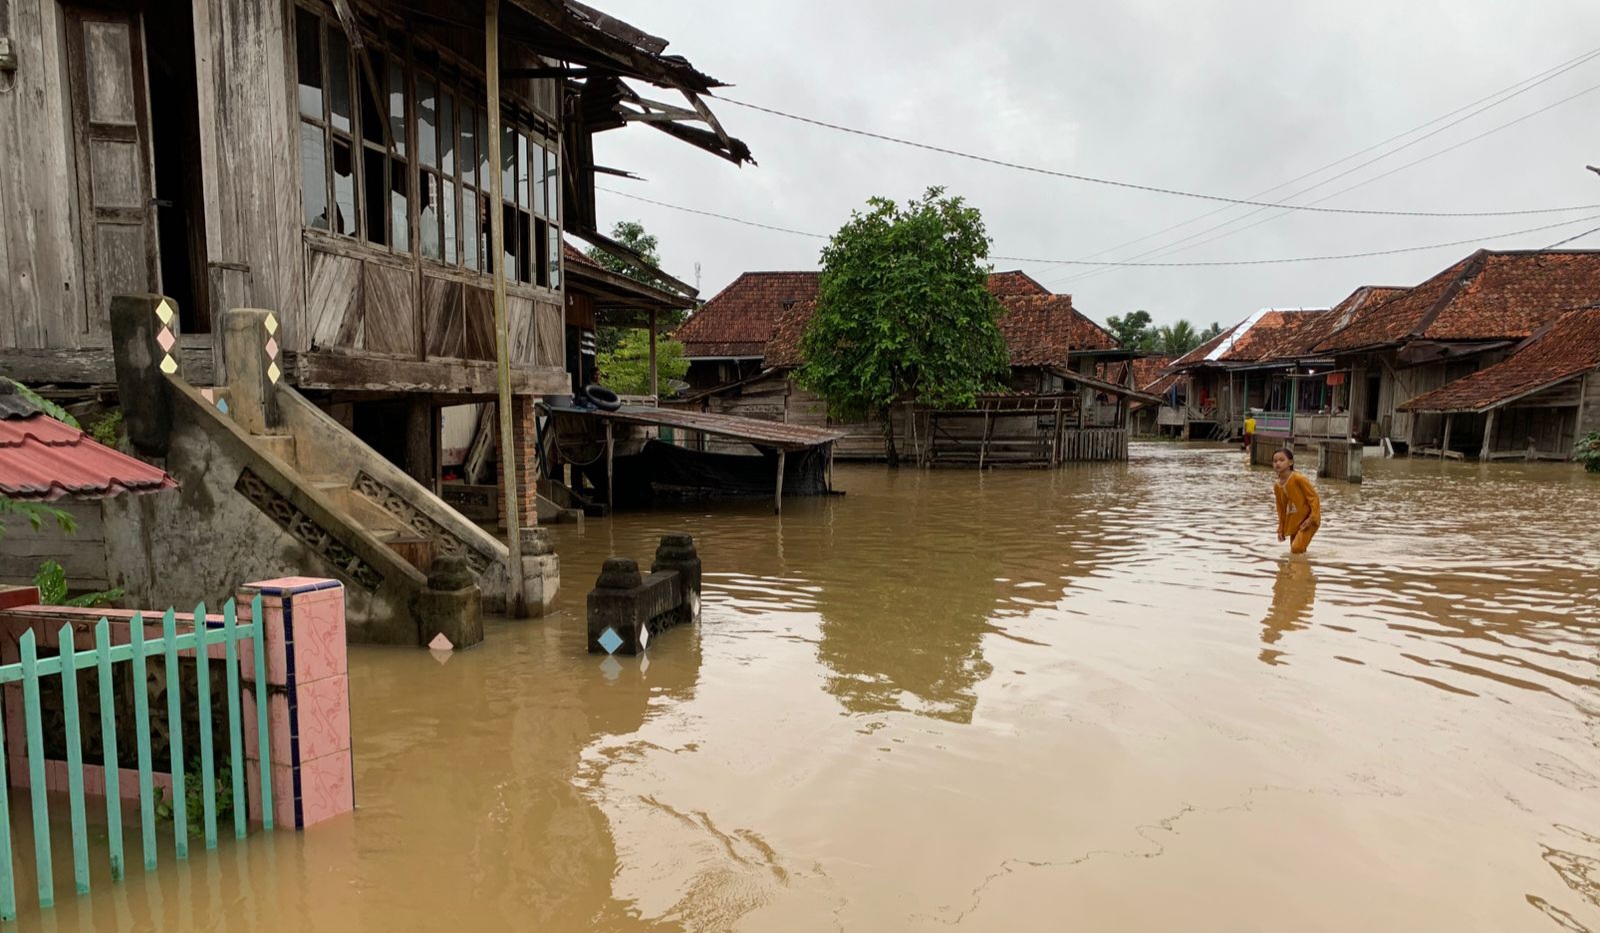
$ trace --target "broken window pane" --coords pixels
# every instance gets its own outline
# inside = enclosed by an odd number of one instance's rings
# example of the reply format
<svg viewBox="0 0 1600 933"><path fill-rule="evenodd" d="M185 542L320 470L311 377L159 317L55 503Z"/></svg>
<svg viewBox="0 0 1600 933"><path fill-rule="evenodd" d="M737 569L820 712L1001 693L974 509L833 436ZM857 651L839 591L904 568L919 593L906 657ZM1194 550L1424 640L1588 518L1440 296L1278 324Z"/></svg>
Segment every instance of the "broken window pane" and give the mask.
<svg viewBox="0 0 1600 933"><path fill-rule="evenodd" d="M302 168L304 219L307 226L315 229L328 230L330 226L327 209L328 203L326 161L324 131L318 126L302 122L300 128L300 144Z"/></svg>
<svg viewBox="0 0 1600 933"><path fill-rule="evenodd" d="M442 184L441 198L443 231L444 263L453 266L457 264L457 243L455 193L456 187L454 182L446 178Z"/></svg>
<svg viewBox="0 0 1600 933"><path fill-rule="evenodd" d="M419 123L418 154L421 165L431 168L437 166L437 132L438 118L435 82L429 75L417 74L417 112Z"/></svg>
<svg viewBox="0 0 1600 933"><path fill-rule="evenodd" d="M331 122L334 129L347 133L351 131L352 122L351 118L348 43L344 35L339 30L330 30L328 34L328 89L330 102Z"/></svg>
<svg viewBox="0 0 1600 933"><path fill-rule="evenodd" d="M372 66L371 74L376 76L380 86L374 88L366 68L358 68L358 83L362 89L359 99L359 111L363 139L379 145L384 145L384 117L380 105L384 92L382 85L384 70L384 61L382 55L376 52L368 52L369 60Z"/></svg>
<svg viewBox="0 0 1600 933"><path fill-rule="evenodd" d="M479 217L477 193L470 189L462 189L462 221L463 239L462 243L464 264L467 269L477 270L479 249Z"/></svg>
<svg viewBox="0 0 1600 933"><path fill-rule="evenodd" d="M436 173L421 170L419 177L419 233L422 253L425 258L437 261L442 258L442 247L440 235L440 220L438 203L439 187L439 179Z"/></svg>
<svg viewBox="0 0 1600 933"><path fill-rule="evenodd" d="M391 159L390 176L391 220L390 224L394 251L399 252L408 252L410 248L409 205L409 179L406 162Z"/></svg>
<svg viewBox="0 0 1600 933"><path fill-rule="evenodd" d="M388 189L385 171L386 159L380 151L363 149L365 237L370 242L384 246L387 242L385 223L388 217L387 193Z"/></svg>
<svg viewBox="0 0 1600 933"><path fill-rule="evenodd" d="M393 139L395 153L403 158L406 154L407 124L406 120L405 77L400 64L397 60L389 62L389 94L390 126Z"/></svg>
<svg viewBox="0 0 1600 933"><path fill-rule="evenodd" d="M335 141L333 148L333 181L334 185L335 219L334 231L340 234L354 236L357 230L357 220L354 172L351 148L347 143Z"/></svg>
<svg viewBox="0 0 1600 933"><path fill-rule="evenodd" d="M517 132L516 137L518 153L517 187L516 204L525 210L531 208L530 162L530 150L529 141L526 135ZM537 146L532 151L537 153Z"/></svg>
<svg viewBox="0 0 1600 933"><path fill-rule="evenodd" d="M516 155L517 135L514 129L502 122L501 131L501 145L503 200L516 204Z"/></svg>
<svg viewBox="0 0 1600 933"><path fill-rule="evenodd" d="M479 160L478 183L483 192L487 197L491 186L490 144L487 115L484 110L478 109L477 117L479 152Z"/></svg>
<svg viewBox="0 0 1600 933"><path fill-rule="evenodd" d="M454 97L450 90L444 89L441 94L439 115L440 137L440 167L446 177L453 179L456 173L456 133L454 119Z"/></svg>
<svg viewBox="0 0 1600 933"><path fill-rule="evenodd" d="M562 190L559 171L559 159L558 150L553 147L546 152L547 183L546 188L547 199L546 204L546 215L553 221L559 223L560 214L561 194Z"/></svg>

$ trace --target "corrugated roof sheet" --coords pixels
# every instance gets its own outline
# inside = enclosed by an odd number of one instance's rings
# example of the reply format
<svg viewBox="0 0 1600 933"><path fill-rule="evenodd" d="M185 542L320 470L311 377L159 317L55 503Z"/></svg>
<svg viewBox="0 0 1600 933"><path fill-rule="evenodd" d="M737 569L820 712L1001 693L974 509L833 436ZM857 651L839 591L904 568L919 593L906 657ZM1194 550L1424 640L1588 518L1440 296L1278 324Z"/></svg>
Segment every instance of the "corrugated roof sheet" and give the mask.
<svg viewBox="0 0 1600 933"><path fill-rule="evenodd" d="M814 302L819 293L820 272L745 272L710 300L676 331L674 337L685 345L685 355L689 358L762 358L776 333L779 320L786 310L799 303ZM1049 296L1048 289L1021 271L993 272L988 279L988 289L998 297L1032 295Z"/></svg>
<svg viewBox="0 0 1600 933"><path fill-rule="evenodd" d="M1075 309L1069 295L1038 294L1030 288L1009 294L998 294L1003 312L997 324L1008 345L1010 366L1029 367L1065 364L1073 351L1115 349L1116 341L1107 331ZM773 328L773 336L762 351L764 366L776 368L792 368L804 364L800 343L815 312L815 300L795 303L777 316ZM991 276L991 284L1002 276Z"/></svg>
<svg viewBox="0 0 1600 933"><path fill-rule="evenodd" d="M1245 320L1227 329L1170 365L1175 369L1191 367L1208 362L1225 366L1258 363L1279 359L1292 360L1308 354L1312 344L1327 332L1333 314L1328 308L1270 308L1257 311Z"/></svg>
<svg viewBox="0 0 1600 933"><path fill-rule="evenodd" d="M1415 398L1400 406L1402 410L1439 412L1456 411L1474 412L1487 410L1561 382L1574 376L1600 367L1600 308L1589 308L1570 312L1559 318L1540 334L1527 342L1504 361Z"/></svg>
<svg viewBox="0 0 1600 933"><path fill-rule="evenodd" d="M580 408L551 406L549 410L564 415L583 415L632 424L663 426L692 430L766 446L793 450L830 443L843 436L841 432L780 422L684 409L626 406L611 412Z"/></svg>
<svg viewBox="0 0 1600 933"><path fill-rule="evenodd" d="M65 497L93 499L128 493L147 493L178 486L166 472L91 440L82 431L39 413L29 417L0 419L0 494L16 500L47 501Z"/></svg>

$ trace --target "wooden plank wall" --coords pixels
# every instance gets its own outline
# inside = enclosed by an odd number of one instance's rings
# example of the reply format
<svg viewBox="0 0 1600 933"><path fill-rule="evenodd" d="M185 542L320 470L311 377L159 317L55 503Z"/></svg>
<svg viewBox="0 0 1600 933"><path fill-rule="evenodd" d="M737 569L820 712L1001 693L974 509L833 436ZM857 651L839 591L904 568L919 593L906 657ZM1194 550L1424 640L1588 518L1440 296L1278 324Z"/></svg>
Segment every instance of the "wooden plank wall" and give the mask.
<svg viewBox="0 0 1600 933"><path fill-rule="evenodd" d="M1593 370L1584 377L1584 386L1579 416L1578 432L1580 437L1585 436L1594 431L1600 431L1600 370Z"/></svg>
<svg viewBox="0 0 1600 933"><path fill-rule="evenodd" d="M75 212L77 186L63 45L62 11L58 0L0 0L10 6L9 33L17 52L20 68L1 80L16 85L0 97L0 346L11 348L76 348L84 341L85 291Z"/></svg>
<svg viewBox="0 0 1600 933"><path fill-rule="evenodd" d="M26 520L13 516L5 524L5 534L0 539L0 585L31 585L41 561L54 560L63 566L68 584L73 590L86 589L102 590L109 588L104 526L99 500L77 501L62 500L52 504L72 514L77 521L77 530L71 534L64 533L57 524L47 523L36 531Z"/></svg>
<svg viewBox="0 0 1600 933"><path fill-rule="evenodd" d="M278 0L193 0L200 106L202 173L205 191L207 250L213 273L211 282L225 292L213 295L213 308L237 307L242 292L251 306L276 310L282 324L281 344L290 351L305 351L311 346L311 328L305 324L306 264L301 241L302 215L296 125L287 69L293 58L285 18L290 6Z"/></svg>

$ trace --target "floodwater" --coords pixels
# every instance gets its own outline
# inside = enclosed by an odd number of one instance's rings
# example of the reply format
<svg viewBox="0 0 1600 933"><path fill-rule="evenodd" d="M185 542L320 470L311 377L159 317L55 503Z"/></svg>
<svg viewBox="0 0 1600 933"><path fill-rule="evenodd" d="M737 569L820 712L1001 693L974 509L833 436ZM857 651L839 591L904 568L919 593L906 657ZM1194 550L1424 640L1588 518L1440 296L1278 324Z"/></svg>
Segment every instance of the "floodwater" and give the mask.
<svg viewBox="0 0 1600 933"><path fill-rule="evenodd" d="M304 833L257 837L114 886L24 916L25 929L325 931L1172 931L1600 931L1600 480L1567 467L1368 460L1365 486L1320 483L1327 519L1306 560L1288 560L1275 540L1269 476L1232 451L1146 444L1128 464L1072 466L1057 472L926 472L841 466L842 499L790 501L781 520L757 504L635 515L556 529L565 576L560 611L542 621L494 623L484 646L441 662L425 651L352 651L357 813ZM662 634L644 659L605 662L584 652L583 597L607 554L647 557L663 531L694 533L707 570L703 624Z"/></svg>

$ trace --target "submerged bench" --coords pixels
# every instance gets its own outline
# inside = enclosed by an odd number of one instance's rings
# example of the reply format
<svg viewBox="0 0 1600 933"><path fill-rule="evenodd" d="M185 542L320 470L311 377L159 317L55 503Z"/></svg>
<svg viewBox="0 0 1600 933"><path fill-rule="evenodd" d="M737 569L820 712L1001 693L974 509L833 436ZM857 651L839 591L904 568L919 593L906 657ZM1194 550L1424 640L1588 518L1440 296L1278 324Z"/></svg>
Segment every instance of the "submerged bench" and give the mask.
<svg viewBox="0 0 1600 933"><path fill-rule="evenodd" d="M636 655L645 650L652 637L671 626L697 621L700 615L701 563L691 536L686 534L670 534L662 537L648 576L641 576L636 560L614 557L606 559L587 604L588 647L589 653Z"/></svg>

